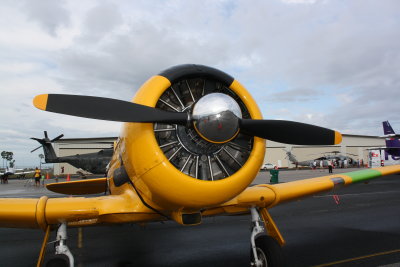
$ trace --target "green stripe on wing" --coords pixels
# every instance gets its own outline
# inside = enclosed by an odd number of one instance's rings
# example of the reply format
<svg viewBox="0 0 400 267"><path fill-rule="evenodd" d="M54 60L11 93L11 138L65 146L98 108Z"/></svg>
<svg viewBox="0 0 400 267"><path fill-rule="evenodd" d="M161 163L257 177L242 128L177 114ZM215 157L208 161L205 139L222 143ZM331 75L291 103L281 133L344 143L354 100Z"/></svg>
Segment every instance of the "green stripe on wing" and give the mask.
<svg viewBox="0 0 400 267"><path fill-rule="evenodd" d="M353 183L361 182L367 180L372 179L377 177L382 176L382 173L379 171L372 169L366 169L368 170L363 170L345 173L341 173L351 178Z"/></svg>

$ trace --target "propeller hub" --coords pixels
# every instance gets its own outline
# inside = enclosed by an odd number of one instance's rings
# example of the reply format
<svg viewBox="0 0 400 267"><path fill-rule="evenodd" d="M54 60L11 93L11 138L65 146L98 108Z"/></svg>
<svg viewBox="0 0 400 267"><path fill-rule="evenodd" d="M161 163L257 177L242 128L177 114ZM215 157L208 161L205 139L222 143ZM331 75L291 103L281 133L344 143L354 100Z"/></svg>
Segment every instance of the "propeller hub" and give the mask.
<svg viewBox="0 0 400 267"><path fill-rule="evenodd" d="M204 139L212 143L225 143L235 138L239 131L239 121L242 117L241 109L236 101L231 97L225 94L219 93L211 93L200 98L195 104L192 113L192 118L194 127L198 134Z"/></svg>

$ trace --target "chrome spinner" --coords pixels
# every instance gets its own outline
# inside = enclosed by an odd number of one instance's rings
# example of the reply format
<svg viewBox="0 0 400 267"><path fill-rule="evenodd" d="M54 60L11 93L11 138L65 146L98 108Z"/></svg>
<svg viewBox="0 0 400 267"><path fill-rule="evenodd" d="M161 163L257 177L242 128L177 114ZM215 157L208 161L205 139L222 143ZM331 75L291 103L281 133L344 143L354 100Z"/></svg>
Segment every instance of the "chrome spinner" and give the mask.
<svg viewBox="0 0 400 267"><path fill-rule="evenodd" d="M213 143L225 143L233 139L239 133L239 118L242 118L242 114L238 103L231 97L225 94L219 93L211 93L200 98L195 104L192 113L192 118L195 129L200 136L206 140Z"/></svg>

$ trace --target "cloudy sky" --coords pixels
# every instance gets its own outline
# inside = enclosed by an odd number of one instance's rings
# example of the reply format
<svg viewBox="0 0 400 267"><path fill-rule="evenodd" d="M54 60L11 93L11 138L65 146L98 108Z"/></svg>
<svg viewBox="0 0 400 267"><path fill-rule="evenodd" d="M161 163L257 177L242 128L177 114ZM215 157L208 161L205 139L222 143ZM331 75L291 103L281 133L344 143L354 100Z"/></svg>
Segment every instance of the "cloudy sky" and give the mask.
<svg viewBox="0 0 400 267"><path fill-rule="evenodd" d="M65 116L41 111L31 106L34 95L45 93L85 94L129 100L141 84L153 75L170 66L186 63L197 63L219 68L239 80L256 98L265 118L294 120L336 129L344 133L374 135L382 135L381 121L387 120L400 132L400 107L398 100L400 85L400 1L394 0L369 1L365 0L268 0L236 0L171 1L151 0L122 1L29 0L23 1L3 0L0 4L0 77L1 102L0 109L0 150L14 151L17 166L37 164L40 151L29 153L38 144L29 137L41 137L46 129L52 138L64 132L66 138L85 137L118 136L120 124Z"/></svg>

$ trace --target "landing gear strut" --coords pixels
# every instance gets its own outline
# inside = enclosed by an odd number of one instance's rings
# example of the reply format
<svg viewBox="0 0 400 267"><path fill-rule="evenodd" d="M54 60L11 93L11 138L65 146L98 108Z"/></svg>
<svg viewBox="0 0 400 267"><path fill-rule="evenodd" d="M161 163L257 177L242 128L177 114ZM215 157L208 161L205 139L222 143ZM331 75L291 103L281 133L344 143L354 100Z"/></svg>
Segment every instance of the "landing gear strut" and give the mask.
<svg viewBox="0 0 400 267"><path fill-rule="evenodd" d="M74 265L74 258L67 245L66 246L67 234L67 225L66 223L62 223L59 227L57 231L56 243L55 248L55 255L54 255L46 262L45 266L48 267L58 266L73 267Z"/></svg>
<svg viewBox="0 0 400 267"><path fill-rule="evenodd" d="M251 267L283 266L283 259L282 250L280 245L278 241L283 245L284 241L274 223L266 210L262 210L262 217L265 223L270 235L266 235L264 227L260 224L261 222L260 216L258 210L254 207L250 208L252 221L251 246ZM277 236L278 242L273 236Z"/></svg>

